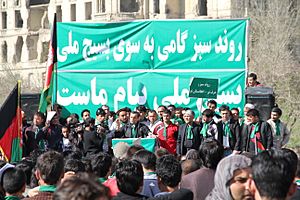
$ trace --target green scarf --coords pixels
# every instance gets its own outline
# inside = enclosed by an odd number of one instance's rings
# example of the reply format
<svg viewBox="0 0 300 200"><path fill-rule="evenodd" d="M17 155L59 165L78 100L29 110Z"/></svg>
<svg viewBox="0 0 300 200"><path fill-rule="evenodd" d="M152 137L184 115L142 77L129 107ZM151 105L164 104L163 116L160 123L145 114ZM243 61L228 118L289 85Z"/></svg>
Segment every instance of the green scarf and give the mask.
<svg viewBox="0 0 300 200"><path fill-rule="evenodd" d="M259 129L259 125L257 122L256 124L252 124L252 128L254 125L254 127L250 135L250 137L252 140L255 136L255 134Z"/></svg>
<svg viewBox="0 0 300 200"><path fill-rule="evenodd" d="M275 122L276 132L276 136L280 136L280 120L278 120Z"/></svg>
<svg viewBox="0 0 300 200"><path fill-rule="evenodd" d="M132 132L132 137L135 138L136 138L137 133L135 129L135 125L132 125L132 130L131 128Z"/></svg>
<svg viewBox="0 0 300 200"><path fill-rule="evenodd" d="M205 137L206 139L207 135L207 131L209 126L209 123L203 123L203 126L201 130L200 134L204 136L202 137Z"/></svg>
<svg viewBox="0 0 300 200"><path fill-rule="evenodd" d="M40 192L55 192L56 188L56 186L54 185L42 185L44 186L40 186L39 189Z"/></svg>
<svg viewBox="0 0 300 200"><path fill-rule="evenodd" d="M225 122L224 125L224 134L223 135L227 137L229 136L229 138L232 138L232 134L229 126L229 122Z"/></svg>
<svg viewBox="0 0 300 200"><path fill-rule="evenodd" d="M5 196L4 199L7 200L20 200L20 198L16 196Z"/></svg>
<svg viewBox="0 0 300 200"><path fill-rule="evenodd" d="M103 177L101 177L97 180L102 184L107 180L107 179Z"/></svg>
<svg viewBox="0 0 300 200"><path fill-rule="evenodd" d="M163 135L165 139L166 141L167 139L167 127L168 126L164 125L164 130Z"/></svg>
<svg viewBox="0 0 300 200"><path fill-rule="evenodd" d="M192 126L188 125L187 128L187 138L188 140L192 140L193 138L192 128L194 128Z"/></svg>

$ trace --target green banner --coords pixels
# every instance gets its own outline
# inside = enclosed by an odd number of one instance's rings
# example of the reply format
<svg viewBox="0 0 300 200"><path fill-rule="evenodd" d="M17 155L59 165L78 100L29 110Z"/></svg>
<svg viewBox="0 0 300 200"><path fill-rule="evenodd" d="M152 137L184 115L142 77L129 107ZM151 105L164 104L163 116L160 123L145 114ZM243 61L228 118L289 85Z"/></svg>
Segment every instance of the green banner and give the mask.
<svg viewBox="0 0 300 200"><path fill-rule="evenodd" d="M196 78L193 78L192 82L190 86L189 97L206 98L213 98L213 99L217 98L218 90L218 79L197 78Z"/></svg>
<svg viewBox="0 0 300 200"><path fill-rule="evenodd" d="M65 116L69 113L78 113L87 108L91 110L93 117L97 108L104 104L108 105L115 111L126 106L134 108L138 105L145 105L154 110L160 105L174 104L176 106L192 108L198 115L206 106L207 99L189 98L189 89L193 77L198 77L220 80L216 99L218 104L227 104L231 107L237 107L242 108L244 104L244 96L247 50L247 20L158 20L156 21L140 21L113 23L57 23L58 43L57 54L58 62L56 102L64 106Z"/></svg>
<svg viewBox="0 0 300 200"><path fill-rule="evenodd" d="M58 73L58 81L57 102L66 108L71 113L75 112L80 113L82 109L89 108L92 112L92 116L95 116L96 109L102 105L106 104L110 106L112 110L116 111L121 108L126 106L134 108L138 105L145 105L151 109L155 109L160 105L166 105L173 104L182 107L189 107L196 111L201 110L206 103L206 99L189 98L189 89L191 80L194 75L201 77L205 76L209 78L220 77L220 86L218 90L218 95L217 99L218 104L227 104L233 107L243 107L244 101L243 89L245 86L245 75L244 71L238 72L205 72L188 72L182 71L180 72L165 73L153 72L130 72L117 74L112 72L108 73L82 73L74 72Z"/></svg>
<svg viewBox="0 0 300 200"><path fill-rule="evenodd" d="M58 23L57 27L58 39L57 57L59 70L95 70L150 69L245 69L247 48L246 43L247 20L160 20L156 21L141 21L110 23Z"/></svg>

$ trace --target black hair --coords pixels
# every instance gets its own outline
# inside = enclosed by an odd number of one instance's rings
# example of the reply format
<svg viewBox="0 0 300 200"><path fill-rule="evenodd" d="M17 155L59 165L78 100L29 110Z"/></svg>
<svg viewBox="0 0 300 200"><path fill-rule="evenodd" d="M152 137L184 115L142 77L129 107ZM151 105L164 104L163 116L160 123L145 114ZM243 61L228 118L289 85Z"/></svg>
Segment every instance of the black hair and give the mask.
<svg viewBox="0 0 300 200"><path fill-rule="evenodd" d="M276 107L274 107L271 111L271 112L275 112L276 113L280 116L282 115L282 110L280 108Z"/></svg>
<svg viewBox="0 0 300 200"><path fill-rule="evenodd" d="M172 155L165 155L163 156L157 160L156 168L156 172L159 179L160 178L163 185L168 186L173 188L177 186L181 180L182 171L180 162Z"/></svg>
<svg viewBox="0 0 300 200"><path fill-rule="evenodd" d="M40 112L36 112L34 115L42 118L43 120L44 122L46 118L45 117L44 113Z"/></svg>
<svg viewBox="0 0 300 200"><path fill-rule="evenodd" d="M75 159L69 159L67 160L66 161L64 167L64 171L66 172L71 171L75 173L75 174L79 172L85 172L85 166L82 161Z"/></svg>
<svg viewBox="0 0 300 200"><path fill-rule="evenodd" d="M53 198L55 200L67 200L71 199L84 200L91 200L102 199L101 197L105 197L103 199L109 199L109 189L102 185L98 184L98 182L92 177L85 173L79 176L73 176L65 180L59 185L54 193Z"/></svg>
<svg viewBox="0 0 300 200"><path fill-rule="evenodd" d="M118 163L116 169L116 173L117 185L120 191L126 194L133 195L134 195L143 184L143 171L142 166L138 161L132 160L125 160Z"/></svg>
<svg viewBox="0 0 300 200"><path fill-rule="evenodd" d="M69 115L69 117L74 118L78 120L79 120L79 115L77 113L73 113Z"/></svg>
<svg viewBox="0 0 300 200"><path fill-rule="evenodd" d="M186 175L192 172L198 170L201 166L202 168L202 164L201 160L188 159L190 160L185 160L181 163L182 171L182 175Z"/></svg>
<svg viewBox="0 0 300 200"><path fill-rule="evenodd" d="M89 117L85 119L84 122L84 126L87 127L91 126L91 125L95 124L95 119L90 117Z"/></svg>
<svg viewBox="0 0 300 200"><path fill-rule="evenodd" d="M239 109L235 107L234 107L231 109L232 110L230 111L235 110L239 113L240 113Z"/></svg>
<svg viewBox="0 0 300 200"><path fill-rule="evenodd" d="M138 151L134 154L132 159L139 161L143 166L145 169L150 170L151 170L155 171L156 163L156 157L154 153L143 149Z"/></svg>
<svg viewBox="0 0 300 200"><path fill-rule="evenodd" d="M156 157L159 158L165 155L169 155L170 154L168 150L164 148L161 147L157 149L156 148L155 153Z"/></svg>
<svg viewBox="0 0 300 200"><path fill-rule="evenodd" d="M121 112L128 112L127 109L128 108L123 108L119 109L116 113L118 117L120 113Z"/></svg>
<svg viewBox="0 0 300 200"><path fill-rule="evenodd" d="M171 104L167 106L167 108L171 107L174 108L174 112L176 108L175 105Z"/></svg>
<svg viewBox="0 0 300 200"><path fill-rule="evenodd" d="M60 153L53 151L49 151L39 156L36 166L39 172L41 177L46 184L53 185L57 184L61 177L62 177L64 170L64 162L63 157Z"/></svg>
<svg viewBox="0 0 300 200"><path fill-rule="evenodd" d="M295 175L295 168L288 158L286 153L282 150L271 149L271 150L261 152L253 158L252 165L252 169L253 179L261 197L265 197L273 199L285 199L288 193L290 187L293 182Z"/></svg>
<svg viewBox="0 0 300 200"><path fill-rule="evenodd" d="M83 156L82 152L78 150L74 150L76 151L69 151L69 153L67 153L67 155L63 157L67 160L70 159L76 159L81 160Z"/></svg>
<svg viewBox="0 0 300 200"><path fill-rule="evenodd" d="M159 105L158 108L159 108L163 107L166 111L167 109L167 107L163 105Z"/></svg>
<svg viewBox="0 0 300 200"><path fill-rule="evenodd" d="M91 160L91 164L93 173L99 177L103 177L107 176L108 173L111 167L112 163L112 159L110 155L102 152L101 152L97 154Z"/></svg>
<svg viewBox="0 0 300 200"><path fill-rule="evenodd" d="M92 169L91 160L89 158L83 157L81 160L85 167L85 172L90 173L92 173Z"/></svg>
<svg viewBox="0 0 300 200"><path fill-rule="evenodd" d="M131 114L138 115L136 116L140 117L140 113L136 111L132 111Z"/></svg>
<svg viewBox="0 0 300 200"><path fill-rule="evenodd" d="M204 140L199 149L199 154L204 166L211 169L216 169L217 166L219 162L223 157L224 151L223 145L217 140L212 138L207 138L209 139Z"/></svg>
<svg viewBox="0 0 300 200"><path fill-rule="evenodd" d="M10 194L14 194L19 192L24 188L25 190L26 181L26 177L25 172L18 168L8 168L10 169L6 169L3 175L3 188L6 192Z"/></svg>
<svg viewBox="0 0 300 200"><path fill-rule="evenodd" d="M298 159L297 169L296 173L296 177L300 178L300 159Z"/></svg>
<svg viewBox="0 0 300 200"><path fill-rule="evenodd" d="M91 110L85 109L81 111L81 117L83 117L84 112L86 112L90 113L90 111Z"/></svg>
<svg viewBox="0 0 300 200"><path fill-rule="evenodd" d="M105 116L106 114L106 113L102 108L98 108L96 112L96 116L100 116L98 115Z"/></svg>
<svg viewBox="0 0 300 200"><path fill-rule="evenodd" d="M248 78L251 77L254 79L252 80L257 80L257 75L254 73L250 73L248 76Z"/></svg>
<svg viewBox="0 0 300 200"><path fill-rule="evenodd" d="M140 105L136 107L136 110L140 112L147 112L147 108L143 105Z"/></svg>
<svg viewBox="0 0 300 200"><path fill-rule="evenodd" d="M165 110L164 109L163 114L167 114L171 116L171 111L169 110Z"/></svg>
<svg viewBox="0 0 300 200"><path fill-rule="evenodd" d="M205 116L211 118L214 116L214 112L213 111L209 109L205 109L202 113L202 116Z"/></svg>
<svg viewBox="0 0 300 200"><path fill-rule="evenodd" d="M259 117L259 111L256 109L250 109L247 113L246 115L248 116L252 116L257 117L255 116Z"/></svg>
<svg viewBox="0 0 300 200"><path fill-rule="evenodd" d="M32 168L33 170L35 163L31 160L27 159L23 159L25 160L22 160L18 163L16 164L16 168L20 169L25 173L26 177L26 185L30 185L30 181L32 173Z"/></svg>
<svg viewBox="0 0 300 200"><path fill-rule="evenodd" d="M225 105L221 105L219 108L220 112L223 111L230 111L230 110L229 106Z"/></svg>
<svg viewBox="0 0 300 200"><path fill-rule="evenodd" d="M127 159L131 159L132 157L137 151L145 149L143 146L137 144L133 144L135 145L130 146L127 151L126 156Z"/></svg>
<svg viewBox="0 0 300 200"><path fill-rule="evenodd" d="M217 102L214 100L210 100L207 102L207 106L209 104L213 104L213 105L217 106Z"/></svg>

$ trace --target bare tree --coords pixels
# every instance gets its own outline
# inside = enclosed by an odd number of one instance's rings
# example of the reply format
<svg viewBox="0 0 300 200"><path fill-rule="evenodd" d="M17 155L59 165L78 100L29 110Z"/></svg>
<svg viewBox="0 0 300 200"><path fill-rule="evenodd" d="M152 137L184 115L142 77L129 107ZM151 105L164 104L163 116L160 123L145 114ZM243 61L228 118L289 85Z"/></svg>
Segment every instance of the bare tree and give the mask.
<svg viewBox="0 0 300 200"><path fill-rule="evenodd" d="M300 1L294 0L233 0L231 5L235 8L233 13L234 17L250 17L249 48L249 55L250 59L249 66L249 71L257 73L260 81L267 86L273 87L276 95L276 102L283 110L284 115L283 118L287 122L290 129L293 130L300 127L300 79L299 46L300 34L299 13L298 9L300 5ZM300 146L299 141L296 145L300 138L299 132L293 131L292 145Z"/></svg>

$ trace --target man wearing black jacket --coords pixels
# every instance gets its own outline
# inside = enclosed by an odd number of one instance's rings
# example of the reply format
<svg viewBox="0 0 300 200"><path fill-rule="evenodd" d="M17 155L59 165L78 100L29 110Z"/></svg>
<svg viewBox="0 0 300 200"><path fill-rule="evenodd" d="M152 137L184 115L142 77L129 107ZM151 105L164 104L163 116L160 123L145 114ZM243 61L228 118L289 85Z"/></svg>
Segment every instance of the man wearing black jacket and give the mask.
<svg viewBox="0 0 300 200"><path fill-rule="evenodd" d="M84 129L83 140L84 152L88 157L88 155L92 155L103 151L103 144L105 136L100 130L99 133L95 130L93 129L95 120L92 118L88 118L84 120L85 130ZM105 129L103 129L103 132L105 132Z"/></svg>
<svg viewBox="0 0 300 200"><path fill-rule="evenodd" d="M241 150L256 154L264 150L270 149L273 145L273 138L271 129L270 125L266 122L260 120L259 117L259 111L255 109L250 109L247 113L248 120L250 121L250 125L244 126L241 135Z"/></svg>
<svg viewBox="0 0 300 200"><path fill-rule="evenodd" d="M122 127L121 127L120 131L115 130L115 137L120 138L143 138L147 137L149 132L150 132L149 127L144 124L139 122L139 119L140 115L138 112L134 111L130 113L130 123L125 125Z"/></svg>
<svg viewBox="0 0 300 200"><path fill-rule="evenodd" d="M218 132L218 136L217 138L220 143L223 144L224 148L224 154L227 155L231 154L233 150L239 150L240 136L240 130L239 123L233 120L230 116L230 111L228 106L224 105L220 107L221 119L222 120L217 123Z"/></svg>
<svg viewBox="0 0 300 200"><path fill-rule="evenodd" d="M196 124L193 120L194 120L195 113L191 110L186 110L186 111L183 117L185 122L185 124L180 125L179 128L179 135L177 141L177 146L176 150L178 155L184 155L186 154L188 150L193 149L198 150L203 139L203 137L200 133L201 129L200 125Z"/></svg>

